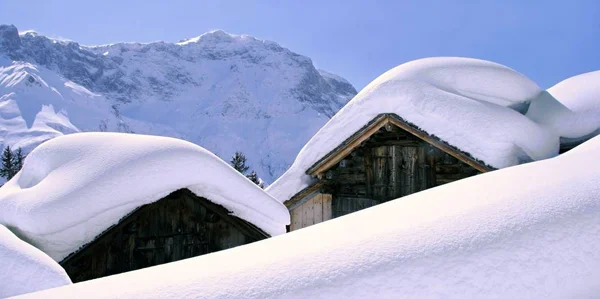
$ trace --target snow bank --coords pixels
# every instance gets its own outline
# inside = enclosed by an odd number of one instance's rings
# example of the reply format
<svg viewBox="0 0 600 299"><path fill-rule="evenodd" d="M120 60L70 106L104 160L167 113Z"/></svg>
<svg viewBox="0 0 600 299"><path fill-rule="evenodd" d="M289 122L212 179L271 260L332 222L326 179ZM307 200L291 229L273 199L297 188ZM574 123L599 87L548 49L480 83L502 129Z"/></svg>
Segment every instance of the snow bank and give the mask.
<svg viewBox="0 0 600 299"><path fill-rule="evenodd" d="M209 255L86 282L30 295L47 298L117 298L398 298L558 298L595 297L600 291L600 168L589 162L600 159L600 136L563 155L554 158L503 169L434 188L281 236Z"/></svg>
<svg viewBox="0 0 600 299"><path fill-rule="evenodd" d="M600 130L600 71L596 71L583 74L569 78L548 89L548 93L554 97L561 105L560 109L561 113L556 117L545 117L546 122L558 131L562 137L565 137L566 142L579 139L583 136L588 138L598 134Z"/></svg>
<svg viewBox="0 0 600 299"><path fill-rule="evenodd" d="M548 89L548 92L561 102L563 105L576 112L586 112L592 110L596 112L600 109L600 71L596 71L575 76L567 79L559 83Z"/></svg>
<svg viewBox="0 0 600 299"><path fill-rule="evenodd" d="M448 58L441 57L417 60L403 64L385 73L369 84L331 119L302 149L290 169L267 189L270 194L283 202L310 184L311 178L303 174L308 168L381 113L394 113L411 123L493 167L501 168L518 164L523 161L537 160L552 157L558 153L558 136L523 115L529 101L539 96L542 92L536 84L524 76L504 66L491 62L466 58Z"/></svg>
<svg viewBox="0 0 600 299"><path fill-rule="evenodd" d="M21 240L5 227L0 224L0 263L1 267L0 276L0 297L3 298L70 284L70 279L64 270L53 260L41 251Z"/></svg>
<svg viewBox="0 0 600 299"><path fill-rule="evenodd" d="M59 137L45 142L28 155L21 171L0 189L0 223L12 227L29 242L59 261L93 239L103 231L139 206L155 201L180 188L187 188L196 194L225 207L235 215L252 223L271 235L285 234L285 227L289 222L289 214L286 208L209 151L191 143L173 138L119 133L79 133Z"/></svg>

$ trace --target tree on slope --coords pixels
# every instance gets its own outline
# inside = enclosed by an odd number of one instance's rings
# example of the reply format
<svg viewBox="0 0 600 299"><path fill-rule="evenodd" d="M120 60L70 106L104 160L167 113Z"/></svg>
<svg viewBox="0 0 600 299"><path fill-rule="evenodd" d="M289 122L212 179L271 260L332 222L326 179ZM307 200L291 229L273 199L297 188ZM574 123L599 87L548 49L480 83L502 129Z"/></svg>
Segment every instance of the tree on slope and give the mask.
<svg viewBox="0 0 600 299"><path fill-rule="evenodd" d="M7 180L9 180L17 174L23 166L24 156L20 147L14 153L9 146L7 146L2 153L0 172L0 176L3 177Z"/></svg>
<svg viewBox="0 0 600 299"><path fill-rule="evenodd" d="M19 147L13 155L14 161L15 174L19 171L20 171L23 166L24 156L22 152L22 149Z"/></svg>
<svg viewBox="0 0 600 299"><path fill-rule="evenodd" d="M250 168L246 165L246 159L245 155L241 152L237 151L233 156L231 161L230 162L233 168L237 170L239 172L245 175L246 171Z"/></svg>
<svg viewBox="0 0 600 299"><path fill-rule="evenodd" d="M233 168L235 169L239 172L244 175L250 180L260 187L264 189L264 185L254 170L253 169L249 175L245 173L249 170L249 166L246 165L247 160L245 156L242 152L237 151L233 156L230 162Z"/></svg>
<svg viewBox="0 0 600 299"><path fill-rule="evenodd" d="M2 159L2 164L0 168L0 176L4 177L7 180L9 180L16 174L14 162L15 162L14 156L12 151L11 150L10 146L8 146L3 150L1 161Z"/></svg>
<svg viewBox="0 0 600 299"><path fill-rule="evenodd" d="M257 185L262 188L264 188L264 185L260 179L257 174L253 169L250 174L246 175L246 177Z"/></svg>

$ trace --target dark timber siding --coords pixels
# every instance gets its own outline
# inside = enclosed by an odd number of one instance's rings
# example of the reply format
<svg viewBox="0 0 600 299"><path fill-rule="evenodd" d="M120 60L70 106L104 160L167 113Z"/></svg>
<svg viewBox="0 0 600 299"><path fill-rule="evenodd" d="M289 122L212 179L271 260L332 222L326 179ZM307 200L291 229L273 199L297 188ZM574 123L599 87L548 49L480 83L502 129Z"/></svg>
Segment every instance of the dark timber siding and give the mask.
<svg viewBox="0 0 600 299"><path fill-rule="evenodd" d="M196 196L186 189L175 192L157 202L143 206L79 251L66 258L61 264L74 282L78 282L179 260L222 250L264 239L268 236L256 227L236 217L229 215L226 209L207 200Z"/></svg>
<svg viewBox="0 0 600 299"><path fill-rule="evenodd" d="M334 218L436 186L471 176L479 173L476 169L443 152L411 134L394 126L381 129L366 142L326 173L325 179L327 183L324 192L333 194L332 213Z"/></svg>

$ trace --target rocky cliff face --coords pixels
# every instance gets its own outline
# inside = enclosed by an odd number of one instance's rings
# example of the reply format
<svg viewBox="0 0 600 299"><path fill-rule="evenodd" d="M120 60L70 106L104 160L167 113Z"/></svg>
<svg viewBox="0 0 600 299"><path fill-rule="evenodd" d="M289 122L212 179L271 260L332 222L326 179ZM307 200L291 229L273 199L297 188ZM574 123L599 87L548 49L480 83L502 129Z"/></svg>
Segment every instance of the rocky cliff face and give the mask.
<svg viewBox="0 0 600 299"><path fill-rule="evenodd" d="M261 40L245 35L234 35L221 31L214 31L176 43L159 42L146 44L126 43L98 46L84 46L77 43L54 40L33 32L20 33L14 26L1 25L0 31L0 66L0 105L12 112L0 111L4 118L0 122L4 143L31 148L51 137L76 131L107 130L171 136L185 139L205 147L226 160L237 150L245 152L252 167L268 182L280 175L291 163L297 153L309 138L357 92L352 85L341 77L316 69L309 58L294 53L273 42ZM54 125L49 125L48 117L54 119ZM34 128L35 122L44 124ZM4 125L10 119L12 126Z"/></svg>

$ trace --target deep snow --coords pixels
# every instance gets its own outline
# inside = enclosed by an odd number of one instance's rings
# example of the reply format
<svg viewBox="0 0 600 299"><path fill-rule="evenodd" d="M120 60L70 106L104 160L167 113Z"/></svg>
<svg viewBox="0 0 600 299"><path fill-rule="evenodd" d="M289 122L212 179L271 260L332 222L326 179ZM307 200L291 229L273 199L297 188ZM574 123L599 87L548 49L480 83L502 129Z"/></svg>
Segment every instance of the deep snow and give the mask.
<svg viewBox="0 0 600 299"><path fill-rule="evenodd" d="M60 265L38 249L20 239L4 226L0 224L0 297L3 298L70 284L72 283L65 271Z"/></svg>
<svg viewBox="0 0 600 299"><path fill-rule="evenodd" d="M500 298L592 298L600 292L600 168L590 162L600 160L600 136L561 156L495 171L434 188L281 236L209 255L86 282L33 294L24 298L177 298Z"/></svg>
<svg viewBox="0 0 600 299"><path fill-rule="evenodd" d="M567 138L563 142L568 142L579 139L577 135L583 135L589 133L586 137L591 137L600 133L600 71L596 71L575 76L560 82L547 90L556 99L568 109L577 115L576 120L572 120L576 124L564 123L557 123L556 127L567 128L575 127L579 130L578 134L569 134L570 136L561 135Z"/></svg>
<svg viewBox="0 0 600 299"><path fill-rule="evenodd" d="M502 65L477 59L450 57L437 57L412 61L396 67L383 74L368 85L333 117L325 126L321 128L303 148L290 168L267 189L270 194L281 201L287 200L296 193L310 184L312 179L304 173L308 168L381 113L394 113L411 123L493 167L501 168L518 164L523 161L537 160L554 156L558 151L558 137L522 115L529 102L543 93L536 84L524 76Z"/></svg>
<svg viewBox="0 0 600 299"><path fill-rule="evenodd" d="M272 236L285 233L285 225L289 224L289 213L284 206L209 151L186 141L165 137L118 133L79 133L54 138L36 148L26 157L23 169L0 189L0 223L11 227L25 240L59 261L93 239L106 229L139 206L155 201L181 188L187 188L198 195L223 206L237 216L254 224Z"/></svg>

